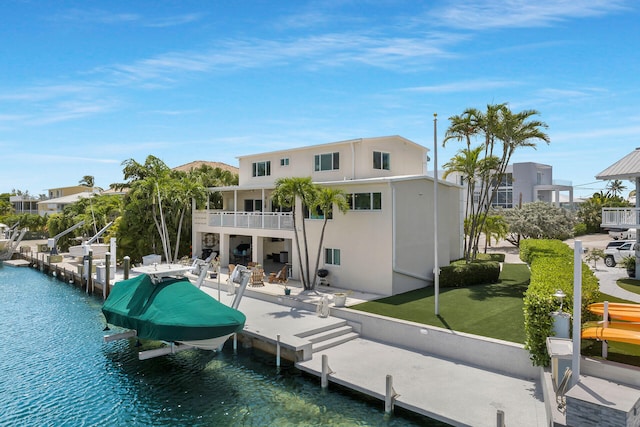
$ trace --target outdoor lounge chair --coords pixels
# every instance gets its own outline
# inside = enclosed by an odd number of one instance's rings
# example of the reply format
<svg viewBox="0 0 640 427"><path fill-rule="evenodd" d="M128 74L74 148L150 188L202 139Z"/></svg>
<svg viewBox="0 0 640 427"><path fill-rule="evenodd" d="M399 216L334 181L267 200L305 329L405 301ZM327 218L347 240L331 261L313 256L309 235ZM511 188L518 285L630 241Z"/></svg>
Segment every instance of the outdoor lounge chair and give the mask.
<svg viewBox="0 0 640 427"><path fill-rule="evenodd" d="M286 265L276 273L270 273L269 277L268 279L269 283L277 283L279 284L286 283L288 279L287 276L287 267Z"/></svg>
<svg viewBox="0 0 640 427"><path fill-rule="evenodd" d="M263 278L264 276L264 270L262 269L253 269L251 275L250 286L264 286Z"/></svg>

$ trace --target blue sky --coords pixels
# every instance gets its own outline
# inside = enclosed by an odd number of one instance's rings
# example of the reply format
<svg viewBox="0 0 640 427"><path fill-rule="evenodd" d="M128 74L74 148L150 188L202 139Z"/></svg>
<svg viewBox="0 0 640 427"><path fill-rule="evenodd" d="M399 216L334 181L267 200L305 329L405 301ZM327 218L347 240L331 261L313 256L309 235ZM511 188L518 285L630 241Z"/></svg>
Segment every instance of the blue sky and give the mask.
<svg viewBox="0 0 640 427"><path fill-rule="evenodd" d="M34 1L4 0L0 6L0 193L17 189L37 195L50 188L74 185L86 175L92 175L101 188L122 180L122 162L130 157L142 163L150 153L173 167L195 160L219 161L238 166L236 156L356 138L399 134L433 150L433 113L437 113L440 142L449 123L447 119L471 107L482 109L488 104L508 102L512 110L538 109L552 142L518 152L513 160L552 164L555 179L573 181L576 196L589 195L607 185L593 177L640 145L639 75L640 4L634 0L442 1L392 0L257 1ZM438 149L438 164L443 165L462 145L452 142Z"/></svg>

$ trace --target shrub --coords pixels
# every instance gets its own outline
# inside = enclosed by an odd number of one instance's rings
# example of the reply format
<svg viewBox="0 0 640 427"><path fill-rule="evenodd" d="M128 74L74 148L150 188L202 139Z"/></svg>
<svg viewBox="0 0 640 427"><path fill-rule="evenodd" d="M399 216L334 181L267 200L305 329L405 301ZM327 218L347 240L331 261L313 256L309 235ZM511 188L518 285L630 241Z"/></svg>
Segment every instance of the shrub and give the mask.
<svg viewBox="0 0 640 427"><path fill-rule="evenodd" d="M498 262L492 261L485 261L466 263L462 260L441 268L440 276L440 286L445 287L457 287L484 284L495 283L499 280L500 266Z"/></svg>
<svg viewBox="0 0 640 427"><path fill-rule="evenodd" d="M581 236L587 234L587 225L581 222L576 224L575 225L573 231L574 232L574 236Z"/></svg>
<svg viewBox="0 0 640 427"><path fill-rule="evenodd" d="M531 260L531 281L524 298L525 335L526 334L525 346L530 352L531 359L536 366L547 366L549 362L549 357L546 346L546 338L553 335L553 321L549 313L558 310L560 302L552 295L560 288L566 295L563 306L564 310L571 313L573 308L573 272L574 268L573 251L565 244L559 241L540 240L528 239L527 244L527 258ZM585 308L590 304L597 301L599 296L598 281L586 264L582 262L582 315L585 320L592 317Z"/></svg>
<svg viewBox="0 0 640 427"><path fill-rule="evenodd" d="M566 256L572 259L573 255L573 252L571 248L561 241L548 239L525 239L520 242L520 259L530 265L531 265L535 257L551 257Z"/></svg>

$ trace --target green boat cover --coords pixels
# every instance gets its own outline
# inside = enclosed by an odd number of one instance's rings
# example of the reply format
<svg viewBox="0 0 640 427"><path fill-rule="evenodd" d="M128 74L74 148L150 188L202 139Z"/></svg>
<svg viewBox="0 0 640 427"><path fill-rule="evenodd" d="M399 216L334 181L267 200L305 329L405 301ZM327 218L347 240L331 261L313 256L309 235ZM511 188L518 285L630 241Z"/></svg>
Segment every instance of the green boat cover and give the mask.
<svg viewBox="0 0 640 427"><path fill-rule="evenodd" d="M215 338L241 331L245 323L245 315L239 311L221 303L193 285L188 279L167 279L155 285L147 274L118 282L114 285L109 296L101 308L108 323L128 329L135 329L139 338L167 341L191 341Z"/></svg>

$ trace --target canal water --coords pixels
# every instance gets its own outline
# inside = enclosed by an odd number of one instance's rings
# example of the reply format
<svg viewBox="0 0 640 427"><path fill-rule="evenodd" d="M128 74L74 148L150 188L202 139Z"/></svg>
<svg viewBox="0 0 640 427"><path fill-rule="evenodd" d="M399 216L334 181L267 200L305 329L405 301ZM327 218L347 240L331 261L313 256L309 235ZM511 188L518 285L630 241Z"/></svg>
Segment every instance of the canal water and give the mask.
<svg viewBox="0 0 640 427"><path fill-rule="evenodd" d="M369 399L331 384L327 391L322 391L317 378L304 375L290 364L277 368L273 357L250 349L239 349L236 355L228 344L221 353L192 350L144 361L138 361L136 339L102 343L104 320L101 311L101 299L87 295L78 288L33 269L3 266L0 262L0 426L391 426L421 426L444 425L410 413L397 411L392 415L384 414L382 402Z"/></svg>

